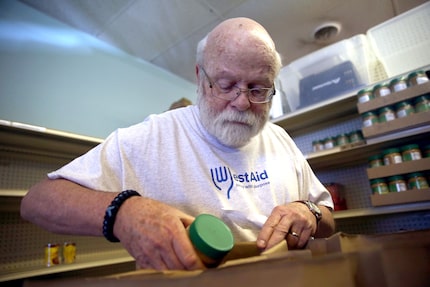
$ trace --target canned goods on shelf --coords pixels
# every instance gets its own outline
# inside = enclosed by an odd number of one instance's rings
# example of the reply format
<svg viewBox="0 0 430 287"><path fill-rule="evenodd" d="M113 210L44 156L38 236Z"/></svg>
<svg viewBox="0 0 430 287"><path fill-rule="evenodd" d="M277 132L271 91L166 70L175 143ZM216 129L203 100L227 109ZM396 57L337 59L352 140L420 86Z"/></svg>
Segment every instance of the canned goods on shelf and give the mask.
<svg viewBox="0 0 430 287"><path fill-rule="evenodd" d="M384 123L396 119L396 116L394 111L392 107L388 106L387 106L378 110L379 117L378 118L380 123Z"/></svg>
<svg viewBox="0 0 430 287"><path fill-rule="evenodd" d="M417 144L411 144L401 147L401 149L402 157L403 161L407 161L418 160L422 158L421 150Z"/></svg>
<svg viewBox="0 0 430 287"><path fill-rule="evenodd" d="M389 193L389 189L387 184L384 179L372 179L370 181L372 192L372 194L384 194Z"/></svg>
<svg viewBox="0 0 430 287"><path fill-rule="evenodd" d="M44 260L45 266L49 267L60 264L60 245L56 243L47 243L49 244L45 245L44 252Z"/></svg>
<svg viewBox="0 0 430 287"><path fill-rule="evenodd" d="M362 123L363 127L369 127L374 125L380 122L379 121L377 114L374 112L370 111L362 114Z"/></svg>
<svg viewBox="0 0 430 287"><path fill-rule="evenodd" d="M429 80L425 72L423 71L417 71L410 73L408 76L408 84L409 86L413 86L421 84L429 81Z"/></svg>
<svg viewBox="0 0 430 287"><path fill-rule="evenodd" d="M387 84L376 84L373 89L373 93L375 97L383 97L388 95L392 92Z"/></svg>
<svg viewBox="0 0 430 287"><path fill-rule="evenodd" d="M363 89L358 92L357 94L358 102L360 103L364 103L369 101L375 98L374 93L373 95L373 90L370 88L366 88L368 89Z"/></svg>
<svg viewBox="0 0 430 287"><path fill-rule="evenodd" d="M397 118L401 118L409 116L411 114L415 113L415 109L414 108L409 102L410 101L404 101L397 103L395 107L396 111L396 116Z"/></svg>
<svg viewBox="0 0 430 287"><path fill-rule="evenodd" d="M397 148L388 148L390 149L385 149L382 154L383 154L384 165L390 165L400 163L403 163L402 156L399 149Z"/></svg>
<svg viewBox="0 0 430 287"><path fill-rule="evenodd" d="M336 144L339 146L348 144L350 141L348 135L349 134L343 133L341 134L339 134L336 138Z"/></svg>
<svg viewBox="0 0 430 287"><path fill-rule="evenodd" d="M416 173L407 174L406 176L408 180L408 188L411 189L424 189L429 188L428 182L427 181L423 173L419 172L414 172Z"/></svg>
<svg viewBox="0 0 430 287"><path fill-rule="evenodd" d="M383 162L382 155L380 154L375 154L377 155L370 156L368 159L369 167L372 168L373 168L385 165L384 164Z"/></svg>
<svg viewBox="0 0 430 287"><path fill-rule="evenodd" d="M393 176L392 176L387 179L389 186L389 191L392 192L398 192L407 191L407 186L403 176L397 175Z"/></svg>
<svg viewBox="0 0 430 287"><path fill-rule="evenodd" d="M425 112L430 110L430 94L424 94L426 95L417 96L419 97L415 98L415 110L417 113L421 112Z"/></svg>
<svg viewBox="0 0 430 287"><path fill-rule="evenodd" d="M396 78L392 80L391 81L389 85L392 92L398 92L402 90L404 90L408 88L407 79L407 77L399 77L401 78Z"/></svg>

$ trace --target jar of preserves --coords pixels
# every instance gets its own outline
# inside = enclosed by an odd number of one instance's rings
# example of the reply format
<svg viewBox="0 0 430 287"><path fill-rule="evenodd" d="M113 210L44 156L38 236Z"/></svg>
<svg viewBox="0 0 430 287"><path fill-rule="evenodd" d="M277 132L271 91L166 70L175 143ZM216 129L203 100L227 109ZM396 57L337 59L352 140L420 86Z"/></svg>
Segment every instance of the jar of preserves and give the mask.
<svg viewBox="0 0 430 287"><path fill-rule="evenodd" d="M327 137L324 141L324 148L326 149L330 149L335 147L336 145L336 141L334 137Z"/></svg>
<svg viewBox="0 0 430 287"><path fill-rule="evenodd" d="M73 242L64 242L63 247L63 262L66 264L70 264L75 262L76 256L76 244Z"/></svg>
<svg viewBox="0 0 430 287"><path fill-rule="evenodd" d="M392 92L387 84L376 84L373 89L373 93L375 97L383 97L388 95Z"/></svg>
<svg viewBox="0 0 430 287"><path fill-rule="evenodd" d="M373 95L373 90L370 88L366 88L368 89L363 89L361 90L357 93L358 103L364 103L370 101L370 100L375 98L374 93Z"/></svg>
<svg viewBox="0 0 430 287"><path fill-rule="evenodd" d="M216 267L233 247L234 241L232 233L228 226L220 219L210 214L201 214L196 217L192 224L188 227L189 237L198 255L204 264L208 267Z"/></svg>
<svg viewBox="0 0 430 287"><path fill-rule="evenodd" d="M401 78L396 78L392 80L391 81L389 85L390 87L391 92L398 92L400 91L408 88L407 79L407 77L399 77Z"/></svg>
<svg viewBox="0 0 430 287"><path fill-rule="evenodd" d="M425 72L423 71L417 71L410 73L408 76L408 84L409 86L413 86L421 84L429 81L429 80Z"/></svg>
<svg viewBox="0 0 430 287"><path fill-rule="evenodd" d="M379 120L377 114L374 112L370 111L362 114L362 123L363 127L369 127L374 125L375 124L379 123Z"/></svg>
<svg viewBox="0 0 430 287"><path fill-rule="evenodd" d="M405 161L407 161L418 160L422 158L421 150L417 144L411 144L409 145L408 145L401 147L402 156L402 160Z"/></svg>
<svg viewBox="0 0 430 287"><path fill-rule="evenodd" d="M421 112L425 112L430 110L430 94L424 94L426 95L417 96L419 97L415 98L415 110L417 113Z"/></svg>
<svg viewBox="0 0 430 287"><path fill-rule="evenodd" d="M375 154L377 155L370 156L368 159L369 167L372 168L373 168L385 165L384 164L383 162L382 155L380 154Z"/></svg>
<svg viewBox="0 0 430 287"><path fill-rule="evenodd" d="M399 192L406 191L407 189L406 181L404 180L403 176L397 175L396 175L388 178L389 190L391 192Z"/></svg>
<svg viewBox="0 0 430 287"><path fill-rule="evenodd" d="M402 156L399 149L397 148L388 148L390 149L385 149L382 154L383 154L384 165L389 165L401 163L403 162L402 160Z"/></svg>
<svg viewBox="0 0 430 287"><path fill-rule="evenodd" d="M343 134L339 134L336 138L336 142L337 146L345 145L349 143L349 138L347 134L345 133L341 133Z"/></svg>
<svg viewBox="0 0 430 287"><path fill-rule="evenodd" d="M363 135L361 130L356 130L351 132L350 131L349 137L350 143L355 143L360 142L364 140Z"/></svg>
<svg viewBox="0 0 430 287"><path fill-rule="evenodd" d="M404 101L397 103L395 107L396 111L396 116L397 118L401 118L409 116L411 114L415 113L415 109L414 108L410 103L409 101Z"/></svg>
<svg viewBox="0 0 430 287"><path fill-rule="evenodd" d="M389 189L387 184L384 179L380 179L374 179L370 180L371 187L372 191L372 194L384 194L389 193Z"/></svg>
<svg viewBox="0 0 430 287"><path fill-rule="evenodd" d="M315 140L312 142L312 146L313 152L316 152L324 150L324 144L322 140Z"/></svg>
<svg viewBox="0 0 430 287"><path fill-rule="evenodd" d="M46 266L49 267L60 264L61 263L60 258L60 245L56 243L48 243L45 247L44 257L44 261Z"/></svg>
<svg viewBox="0 0 430 287"><path fill-rule="evenodd" d="M424 189L429 188L428 182L427 181L423 173L419 172L415 172L407 175L408 183L408 188L411 189Z"/></svg>
<svg viewBox="0 0 430 287"><path fill-rule="evenodd" d="M396 117L395 113L392 107L391 106L387 106L378 110L379 117L378 118L379 122L382 123L383 123L394 120Z"/></svg>

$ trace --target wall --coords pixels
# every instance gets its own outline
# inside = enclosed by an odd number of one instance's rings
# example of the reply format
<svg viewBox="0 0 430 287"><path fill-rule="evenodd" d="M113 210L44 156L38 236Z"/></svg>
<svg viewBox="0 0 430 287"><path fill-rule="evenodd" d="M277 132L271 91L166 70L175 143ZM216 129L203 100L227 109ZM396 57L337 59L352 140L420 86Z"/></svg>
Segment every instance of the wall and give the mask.
<svg viewBox="0 0 430 287"><path fill-rule="evenodd" d="M139 60L92 37L69 27L18 2L12 1L0 1L0 119L25 123L90 136L104 138L117 127L124 127L142 120L151 113L159 113L168 109L171 103L185 96L195 103L196 95L196 85L182 79L149 63Z"/></svg>

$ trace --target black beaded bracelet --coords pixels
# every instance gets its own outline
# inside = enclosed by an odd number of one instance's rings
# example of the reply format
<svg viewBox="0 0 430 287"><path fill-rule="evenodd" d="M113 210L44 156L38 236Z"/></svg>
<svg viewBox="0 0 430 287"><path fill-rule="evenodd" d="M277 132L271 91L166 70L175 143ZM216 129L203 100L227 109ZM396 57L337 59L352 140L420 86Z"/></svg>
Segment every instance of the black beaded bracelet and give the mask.
<svg viewBox="0 0 430 287"><path fill-rule="evenodd" d="M140 194L133 190L125 190L118 194L107 208L105 214L103 224L103 234L106 239L111 242L119 242L120 240L113 234L113 230L117 214L122 204L129 198L133 196L140 196Z"/></svg>

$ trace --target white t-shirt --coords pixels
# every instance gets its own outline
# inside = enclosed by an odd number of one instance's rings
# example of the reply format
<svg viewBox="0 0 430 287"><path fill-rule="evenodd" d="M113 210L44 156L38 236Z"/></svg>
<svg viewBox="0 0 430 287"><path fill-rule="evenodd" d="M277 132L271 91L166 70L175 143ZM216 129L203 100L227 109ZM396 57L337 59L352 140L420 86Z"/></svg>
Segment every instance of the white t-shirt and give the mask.
<svg viewBox="0 0 430 287"><path fill-rule="evenodd" d="M203 213L209 213L221 218L229 225L238 241L255 241L264 218L269 216L275 206L301 199L308 199L322 205L333 208L333 203L329 193L315 176L302 154L288 134L280 127L268 122L260 134L251 139L250 143L240 148L232 148L222 145L204 129L199 120L199 112L197 106L189 106L149 117L141 123L114 132L102 143L58 170L47 175L51 178L64 178L93 189L116 192L128 189L136 190L143 196L158 200L173 206L193 216Z"/></svg>

